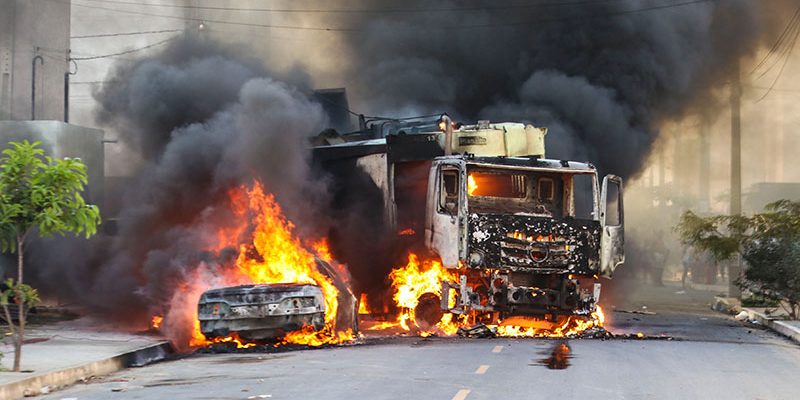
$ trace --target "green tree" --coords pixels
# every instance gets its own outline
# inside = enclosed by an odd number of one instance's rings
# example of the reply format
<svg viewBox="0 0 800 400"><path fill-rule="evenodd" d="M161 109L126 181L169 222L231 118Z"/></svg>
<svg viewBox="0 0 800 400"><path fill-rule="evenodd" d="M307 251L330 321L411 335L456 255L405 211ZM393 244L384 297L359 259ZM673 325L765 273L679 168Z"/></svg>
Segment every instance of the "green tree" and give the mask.
<svg viewBox="0 0 800 400"><path fill-rule="evenodd" d="M737 282L740 287L749 289L769 299L775 300L785 307L791 317L795 319L800 315L800 202L781 200L767 206L764 212L749 217L741 216L720 216L700 217L690 211L684 212L676 229L684 243L703 251L709 251L717 261L729 259L737 253L741 255L746 264L743 277Z"/></svg>
<svg viewBox="0 0 800 400"><path fill-rule="evenodd" d="M0 301L13 336L15 347L14 370L19 372L27 310L38 302L38 293L23 282L25 242L34 232L43 237L64 233L84 234L87 238L95 233L100 220L98 207L86 203L81 194L88 182L86 168L80 159L55 159L45 155L38 142L9 142L10 147L4 150L0 159L0 248L4 252L16 252L18 261L17 278L6 282L7 288L0 293ZM18 307L16 327L9 310L10 302Z"/></svg>

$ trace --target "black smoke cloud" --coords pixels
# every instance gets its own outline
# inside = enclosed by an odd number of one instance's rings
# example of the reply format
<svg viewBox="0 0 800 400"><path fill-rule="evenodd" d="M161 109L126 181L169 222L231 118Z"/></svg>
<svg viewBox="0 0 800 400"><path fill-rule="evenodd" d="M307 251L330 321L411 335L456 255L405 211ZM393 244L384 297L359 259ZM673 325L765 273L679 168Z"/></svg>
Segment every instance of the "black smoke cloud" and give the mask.
<svg viewBox="0 0 800 400"><path fill-rule="evenodd" d="M307 138L324 129L327 120L321 106L308 99L303 82L287 83L288 77L279 80L258 61L204 38L185 36L177 39L157 55L117 67L110 78L112 83L95 95L100 105L98 118L105 127L115 129L124 143L142 154L145 162L124 187L123 204L118 219L118 233L113 236L100 235L89 241L67 239L45 240L34 243L30 258L38 283L45 291L124 320L146 321L152 313L163 311L173 299L176 289L197 274L200 266L206 273L225 263L224 255L203 252L214 247L216 232L236 220L227 206L229 190L257 179L276 197L288 216L302 229L312 229L315 213L325 201L325 184L310 178Z"/></svg>
<svg viewBox="0 0 800 400"><path fill-rule="evenodd" d="M397 110L414 110L422 114L448 111L468 120L482 119L524 121L549 128L548 147L550 157L593 161L602 170L626 176L636 175L649 152L663 120L694 111L697 105L710 106L710 92L732 78L732 65L753 52L771 32L766 25L766 8L780 8L780 3L743 0L708 1L682 5L679 1L648 1L638 0L583 2L579 5L559 4L550 0L519 3L479 1L447 1L414 0L403 3L403 9L436 10L426 13L399 13L392 11L400 7L395 1L363 1L361 7L388 10L382 14L369 14L355 22L350 16L347 23L365 31L349 34L353 76L361 76L359 91L362 106L377 114L397 114Z"/></svg>

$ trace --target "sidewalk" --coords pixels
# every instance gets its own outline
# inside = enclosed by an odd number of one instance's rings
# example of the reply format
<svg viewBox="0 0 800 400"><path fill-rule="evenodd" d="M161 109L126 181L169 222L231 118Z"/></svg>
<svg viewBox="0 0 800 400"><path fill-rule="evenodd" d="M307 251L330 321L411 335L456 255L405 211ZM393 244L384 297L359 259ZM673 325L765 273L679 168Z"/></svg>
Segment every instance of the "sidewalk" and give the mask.
<svg viewBox="0 0 800 400"><path fill-rule="evenodd" d="M132 366L141 366L165 358L170 350L169 344L160 337L148 334L133 334L116 332L100 329L87 319L81 319L40 326L34 326L27 329L25 338L28 343L23 346L21 363L23 372L0 372L0 400L21 398L27 396L47 393L51 391L91 377L108 374ZM13 364L13 348L8 337L0 347L3 354L2 365L3 369L10 369Z"/></svg>
<svg viewBox="0 0 800 400"><path fill-rule="evenodd" d="M800 321L794 320L787 320L779 319L786 316L781 314L775 315L767 315L764 308L742 308L742 311L747 312L749 320L756 321L765 326L782 335L787 337L800 345Z"/></svg>

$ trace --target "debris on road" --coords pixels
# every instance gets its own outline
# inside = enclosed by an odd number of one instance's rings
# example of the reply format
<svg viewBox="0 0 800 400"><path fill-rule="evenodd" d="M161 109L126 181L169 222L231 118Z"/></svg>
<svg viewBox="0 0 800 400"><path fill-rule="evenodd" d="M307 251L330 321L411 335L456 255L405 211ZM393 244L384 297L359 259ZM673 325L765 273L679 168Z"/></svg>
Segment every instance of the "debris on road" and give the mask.
<svg viewBox="0 0 800 400"><path fill-rule="evenodd" d="M458 335L463 337L480 338L493 338L497 336L497 332L496 329L491 328L484 324L479 324L469 328L459 328L457 332Z"/></svg>
<svg viewBox="0 0 800 400"><path fill-rule="evenodd" d="M741 312L737 314L734 318L735 319L738 321L744 321L748 319L749 315L747 312L748 311L741 311Z"/></svg>
<svg viewBox="0 0 800 400"><path fill-rule="evenodd" d="M614 312L625 313L633 314L650 315L658 315L656 314L658 313L644 310L629 310L615 309Z"/></svg>
<svg viewBox="0 0 800 400"><path fill-rule="evenodd" d="M571 349L566 341L564 341L559 343L555 346L550 354L550 356L544 359L540 360L540 364L545 366L550 369L567 369L569 366L569 359L572 358L571 353Z"/></svg>

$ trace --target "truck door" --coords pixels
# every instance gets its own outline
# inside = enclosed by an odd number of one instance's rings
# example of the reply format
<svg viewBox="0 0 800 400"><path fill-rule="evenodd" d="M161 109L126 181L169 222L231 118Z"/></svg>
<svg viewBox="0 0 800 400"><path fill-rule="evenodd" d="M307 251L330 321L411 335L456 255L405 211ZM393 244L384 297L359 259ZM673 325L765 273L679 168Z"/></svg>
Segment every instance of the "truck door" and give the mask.
<svg viewBox="0 0 800 400"><path fill-rule="evenodd" d="M430 176L426 230L426 236L428 247L439 255L445 268L457 268L459 259L460 227L460 216L465 214L460 211L464 206L464 193L463 169L457 164L450 164L442 163L435 166Z"/></svg>
<svg viewBox="0 0 800 400"><path fill-rule="evenodd" d="M600 255L601 255L600 266L602 276L607 277L611 277L616 267L624 263L624 219L622 179L614 175L608 175L603 180L601 194L601 223L603 231L602 233Z"/></svg>

